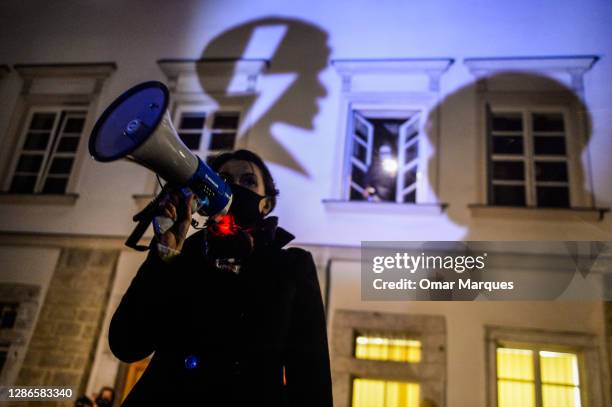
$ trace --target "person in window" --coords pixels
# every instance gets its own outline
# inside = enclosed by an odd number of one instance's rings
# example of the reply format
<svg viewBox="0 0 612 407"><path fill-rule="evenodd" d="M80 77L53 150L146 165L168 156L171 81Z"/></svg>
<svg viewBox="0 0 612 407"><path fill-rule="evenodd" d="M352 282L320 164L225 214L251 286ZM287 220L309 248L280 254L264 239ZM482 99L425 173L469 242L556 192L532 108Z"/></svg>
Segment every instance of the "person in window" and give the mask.
<svg viewBox="0 0 612 407"><path fill-rule="evenodd" d="M138 361L155 352L149 365L122 405L127 407L151 405L252 406L332 406L331 381L325 315L312 254L302 249L283 247L295 237L277 225L278 219L268 215L274 208L278 192L268 168L256 154L245 149L219 155L210 164L231 186L233 199L228 215L218 219L217 223L186 238L191 220L191 197L185 199L178 193L170 193L160 206L161 213L176 220L173 228L153 240L148 257L138 271L112 318L109 331L109 345L115 356L127 363Z"/></svg>

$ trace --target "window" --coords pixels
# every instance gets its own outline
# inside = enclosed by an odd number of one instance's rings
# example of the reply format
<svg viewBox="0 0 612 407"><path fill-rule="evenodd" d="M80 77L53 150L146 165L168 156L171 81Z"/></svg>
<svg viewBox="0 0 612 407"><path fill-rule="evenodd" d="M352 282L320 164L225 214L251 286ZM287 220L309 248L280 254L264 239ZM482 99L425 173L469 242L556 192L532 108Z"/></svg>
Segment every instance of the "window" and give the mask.
<svg viewBox="0 0 612 407"><path fill-rule="evenodd" d="M526 346L514 346L510 347L500 346L496 351L498 407L522 406L527 407L533 406L552 407L562 406L573 407L582 406L579 367L579 355L574 352L554 350L546 347Z"/></svg>
<svg viewBox="0 0 612 407"><path fill-rule="evenodd" d="M4 342L0 342L0 375L1 375L5 364L7 360L9 350L10 346L10 343Z"/></svg>
<svg viewBox="0 0 612 407"><path fill-rule="evenodd" d="M85 137L94 121L99 95L107 78L116 68L115 63L91 63L87 64L49 64L15 65L14 69L18 73L21 84L21 90L14 107L6 138L0 151L0 178L3 202L20 202L68 205L74 204L78 196L75 192L79 169L86 156L83 152L86 147Z"/></svg>
<svg viewBox="0 0 612 407"><path fill-rule="evenodd" d="M421 361L421 355L422 345L420 341L405 335L360 334L355 338L355 357L359 359L396 361L398 362L417 363Z"/></svg>
<svg viewBox="0 0 612 407"><path fill-rule="evenodd" d="M524 406L541 407L559 406L576 407L598 407L606 405L602 397L604 390L602 380L600 340L598 336L583 332L554 331L486 326L488 407Z"/></svg>
<svg viewBox="0 0 612 407"><path fill-rule="evenodd" d="M14 326L16 321L18 304L16 303L0 303L0 329L12 329Z"/></svg>
<svg viewBox="0 0 612 407"><path fill-rule="evenodd" d="M477 80L472 86L476 92L476 115L482 142L478 152L480 162L477 187L478 205L524 208L564 208L596 211L594 199L594 183L588 147L592 131L592 124L585 98L585 76L597 62L598 58L593 56L524 57L466 58L463 62ZM558 216L569 211L538 211ZM506 211L506 213L534 213L531 211Z"/></svg>
<svg viewBox="0 0 612 407"><path fill-rule="evenodd" d="M488 110L489 133L488 137L489 154L489 200L492 205L551 207L570 207L570 177L568 152L566 114L560 110L495 110Z"/></svg>
<svg viewBox="0 0 612 407"><path fill-rule="evenodd" d="M40 286L17 283L0 283L0 338L0 383L7 385L16 382L17 375L21 368L34 325L34 321L39 310Z"/></svg>
<svg viewBox="0 0 612 407"><path fill-rule="evenodd" d="M331 197L323 201L330 210L371 210L398 211L402 213L441 213L444 205L438 202L439 190L437 171L439 128L440 117L436 107L440 99L440 79L454 61L449 58L417 59L338 59L330 61L342 80L342 89L339 113L339 136L344 142L339 144L340 149L337 155L342 158L337 164L337 177L332 186ZM421 212L426 207L432 209Z"/></svg>
<svg viewBox="0 0 612 407"><path fill-rule="evenodd" d="M177 109L176 117L174 122L177 127L177 131L179 136L186 146L205 160L211 156L233 150L235 144L241 117L241 112L237 109L224 109L215 111L211 108L193 107L184 106Z"/></svg>
<svg viewBox="0 0 612 407"><path fill-rule="evenodd" d="M398 112L379 110L352 110L352 125L350 129L351 148L350 161L350 186L349 199L356 201L415 203L417 199L417 183L420 168L419 159L419 123L420 113L412 111Z"/></svg>
<svg viewBox="0 0 612 407"><path fill-rule="evenodd" d="M380 380L365 378L353 378L352 407L419 407L420 387L419 382L404 382L388 380ZM354 355L355 359L412 363L419 363L421 359L421 342L409 335L394 333L359 333L355 339L355 351Z"/></svg>
<svg viewBox="0 0 612 407"><path fill-rule="evenodd" d="M334 399L337 404L355 407L417 407L426 400L439 407L445 406L446 355L446 338L444 317L342 310L337 310L333 318L334 324L332 342L334 353L332 368L334 380Z"/></svg>
<svg viewBox="0 0 612 407"><path fill-rule="evenodd" d="M21 138L19 151L15 159L9 188L9 192L18 193L43 193L64 194L73 168L77 150L81 139L87 112L83 110L70 110L59 108L43 108L33 107L30 111Z"/></svg>
<svg viewBox="0 0 612 407"><path fill-rule="evenodd" d="M353 382L352 407L418 407L420 403L420 387L417 383L377 380L356 378Z"/></svg>

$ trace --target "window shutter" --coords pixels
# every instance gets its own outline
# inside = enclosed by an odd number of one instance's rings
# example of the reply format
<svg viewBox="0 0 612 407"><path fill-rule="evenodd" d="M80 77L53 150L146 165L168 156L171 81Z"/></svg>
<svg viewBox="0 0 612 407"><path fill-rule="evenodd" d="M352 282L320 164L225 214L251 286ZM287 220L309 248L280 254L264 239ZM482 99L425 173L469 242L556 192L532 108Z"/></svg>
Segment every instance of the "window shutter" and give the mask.
<svg viewBox="0 0 612 407"><path fill-rule="evenodd" d="M491 108L488 102L485 106L486 137L487 159L486 175L487 183L487 203L490 205L494 203L493 188L492 165L492 139L493 117Z"/></svg>
<svg viewBox="0 0 612 407"><path fill-rule="evenodd" d="M372 159L373 142L374 134L374 127L369 121L355 110L353 117L353 130L351 135L352 141L351 164L351 188L355 190L362 195L366 187L365 183L367 173L371 165Z"/></svg>
<svg viewBox="0 0 612 407"><path fill-rule="evenodd" d="M419 132L420 114L416 113L409 120L402 124L399 130L398 161L398 169L396 199L398 203L412 202L416 202L417 180L419 157Z"/></svg>

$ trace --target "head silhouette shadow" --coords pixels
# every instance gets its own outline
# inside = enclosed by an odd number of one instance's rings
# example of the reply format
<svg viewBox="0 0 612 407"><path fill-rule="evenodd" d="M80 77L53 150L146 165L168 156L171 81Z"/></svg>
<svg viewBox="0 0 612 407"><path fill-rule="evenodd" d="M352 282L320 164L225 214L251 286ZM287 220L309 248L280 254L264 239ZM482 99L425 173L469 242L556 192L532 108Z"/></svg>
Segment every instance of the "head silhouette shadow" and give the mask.
<svg viewBox="0 0 612 407"><path fill-rule="evenodd" d="M495 201L494 192L488 185L495 170L489 164L490 154L499 154L514 158L531 155L532 161L539 162L538 156L543 155L552 161L565 161L569 186L569 204L556 206L538 200L537 195L529 206L527 201L517 207L586 207L592 205L593 197L588 180L589 169L587 162L583 162L582 157L591 137L591 116L586 106L574 91L558 81L542 75L520 72L502 72L476 81L460 88L447 96L429 112L428 124L433 116L441 117L444 131L436 142L435 122L426 131L430 146L443 146L443 151L435 151L427 164L428 182L438 193L438 201L448 203L447 216L456 225L466 227L465 240L471 237L469 205L478 204L493 206L514 206ZM489 141L492 123L491 113L515 113L525 109L532 113L564 113L563 128L558 130L565 135L564 152L542 153L547 147L542 144L538 147L542 151L536 152L533 139L527 144L527 135L537 132L526 128L527 122L523 122L523 137L515 138L514 142L523 144L517 148L507 145L495 146ZM447 176L457 171L470 172L462 184ZM557 179L563 178L563 168L548 168L547 175ZM537 182L544 181L542 169L534 168L532 178ZM471 126L460 127L456 124L470 122ZM510 175L498 169L501 176ZM525 165L525 178L530 176ZM438 179L433 178L436 173L442 174ZM474 102L479 110L475 113ZM479 135L472 134L474 129ZM527 152L528 144L532 148ZM452 152L466 152L457 154Z"/></svg>
<svg viewBox="0 0 612 407"><path fill-rule="evenodd" d="M252 117L246 126L241 126L241 132L238 136L237 147L249 148L256 151L266 160L286 167L307 176L307 172L302 166L276 139L272 134L272 126L277 123L282 123L308 131L314 130L314 120L319 112L319 99L327 95L326 89L318 78L319 73L327 67L330 50L327 44L328 36L326 32L312 24L297 19L274 17L251 20L229 29L214 37L206 46L201 57L202 61L221 61L238 63L245 55L259 29L277 28L277 39L271 38L263 47L274 48L265 55L247 55L246 58L260 58L269 60L264 75L285 74L285 87L258 117ZM197 72L203 91L218 102L222 98L230 105L233 95L229 92L233 74L225 75L216 82L213 89L202 73ZM270 98L267 87L261 87L261 92L247 102L243 114L245 118L250 113L260 97ZM265 42L266 38L264 34L258 39Z"/></svg>
<svg viewBox="0 0 612 407"><path fill-rule="evenodd" d="M448 219L456 225L465 228L463 240L483 240L480 231L476 229L478 222L473 222L470 206L476 205L508 207L513 205L496 202L495 191L490 186L492 174L496 178L510 175L503 170L496 172L490 161L491 154L502 154L498 159L531 155L531 160L537 162L547 147L542 144L535 148L535 142L526 143L527 133L535 133L532 120L522 123L522 137L508 138L495 146L491 133L498 124L494 125L491 115L525 111L533 113L564 113L563 128L558 130L564 134L564 154L559 151L559 146L550 148L557 149L548 159L567 162L566 169L548 168L547 176L560 179L566 174L568 181L568 203L555 206L548 203L549 207L576 207L591 206L594 201L587 177L590 170L581 158L591 138L592 123L589 111L578 95L572 90L557 80L542 75L520 72L502 72L478 80L460 88L447 96L431 110L428 116L426 130L428 142L437 149L427 162L428 181L438 192L438 201L449 203L446 212ZM537 286L552 299L561 294L573 279L574 273L558 273L553 280L550 276L529 274L529 284ZM534 164L532 176L524 167L524 178L533 177L532 184L544 179L543 169L538 170ZM537 189L535 199L529 206L527 201L516 207L540 207L548 205L538 205ZM448 174L463 174L457 178ZM475 292L473 296L464 299L472 299L479 293ZM439 125L443 128L442 132L435 128ZM458 123L469 123L463 127ZM526 128L531 123L531 130Z"/></svg>

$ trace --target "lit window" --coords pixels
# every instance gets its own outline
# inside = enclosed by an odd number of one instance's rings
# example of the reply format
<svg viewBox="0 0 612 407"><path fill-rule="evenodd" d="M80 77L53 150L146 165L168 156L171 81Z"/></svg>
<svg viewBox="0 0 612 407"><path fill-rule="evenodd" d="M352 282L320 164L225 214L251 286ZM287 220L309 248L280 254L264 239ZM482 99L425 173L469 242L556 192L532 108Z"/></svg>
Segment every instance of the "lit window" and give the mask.
<svg viewBox="0 0 612 407"><path fill-rule="evenodd" d="M557 111L541 111L521 110L519 111L489 111L489 200L492 205L551 207L570 207L570 189L568 149L566 137L566 119L564 113Z"/></svg>
<svg viewBox="0 0 612 407"><path fill-rule="evenodd" d="M350 178L349 199L355 201L361 201L411 203L417 202L417 186L419 179L420 166L419 161L419 113L406 111L391 111L353 110L350 129Z"/></svg>
<svg viewBox="0 0 612 407"><path fill-rule="evenodd" d="M357 378L353 380L353 386L352 407L418 407L420 398L420 385L416 383L376 380Z"/></svg>
<svg viewBox="0 0 612 407"><path fill-rule="evenodd" d="M9 191L15 193L42 193L65 194L81 138L87 112L79 110L68 110L57 108L33 108L29 114L20 144L20 149L14 162Z"/></svg>
<svg viewBox="0 0 612 407"><path fill-rule="evenodd" d="M577 354L571 353L537 349L516 349L503 347L497 349L497 373L498 407L510 407L517 406L528 407L532 406L553 407L563 406L570 407L581 407L580 383Z"/></svg>
<svg viewBox="0 0 612 407"><path fill-rule="evenodd" d="M417 363L421 361L421 343L420 341L404 337L392 337L376 335L358 335L355 340L355 358L362 359L404 362L413 363Z"/></svg>

